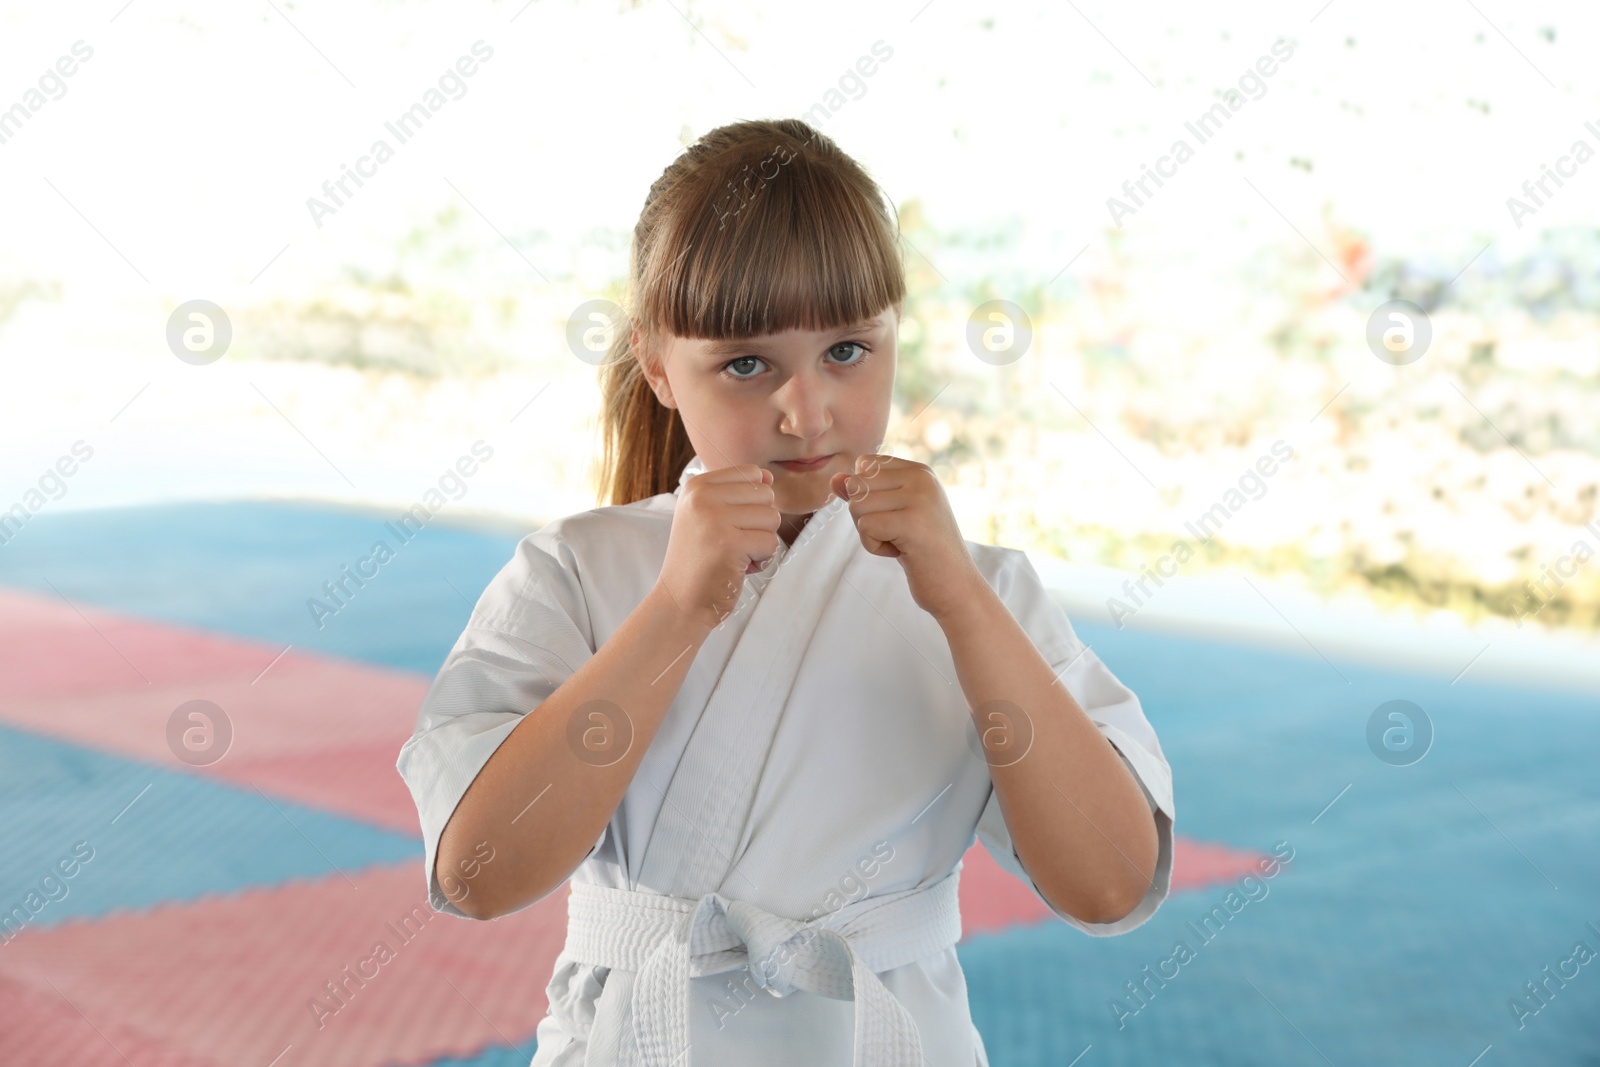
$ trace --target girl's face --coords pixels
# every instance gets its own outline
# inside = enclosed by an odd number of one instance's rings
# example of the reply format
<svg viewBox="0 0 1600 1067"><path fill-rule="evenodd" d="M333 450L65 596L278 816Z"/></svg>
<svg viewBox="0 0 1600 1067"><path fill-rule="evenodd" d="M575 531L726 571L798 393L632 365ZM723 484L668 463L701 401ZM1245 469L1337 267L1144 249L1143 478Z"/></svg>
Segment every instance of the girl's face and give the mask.
<svg viewBox="0 0 1600 1067"><path fill-rule="evenodd" d="M785 517L784 532L791 534L806 515L829 503L829 479L839 471L854 471L856 456L880 451L888 421L897 356L898 306L856 326L820 331L797 329L747 339L720 341L669 336L661 341L659 362L644 361L645 373L662 404L678 410L690 441L707 469L752 464L771 470L777 507ZM820 456L829 458L815 469L794 472L779 462Z"/></svg>

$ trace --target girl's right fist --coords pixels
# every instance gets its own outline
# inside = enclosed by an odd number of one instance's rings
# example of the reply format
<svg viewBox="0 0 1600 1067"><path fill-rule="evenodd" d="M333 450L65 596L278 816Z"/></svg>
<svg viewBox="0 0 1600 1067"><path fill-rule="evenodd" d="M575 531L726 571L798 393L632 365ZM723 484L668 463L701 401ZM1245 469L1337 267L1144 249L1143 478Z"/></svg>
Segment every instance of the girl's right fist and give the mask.
<svg viewBox="0 0 1600 1067"><path fill-rule="evenodd" d="M679 492L659 583L664 586L682 611L714 628L731 612L738 601L746 575L757 571L778 551L781 514L776 506L771 472L756 464L711 469L687 479Z"/></svg>

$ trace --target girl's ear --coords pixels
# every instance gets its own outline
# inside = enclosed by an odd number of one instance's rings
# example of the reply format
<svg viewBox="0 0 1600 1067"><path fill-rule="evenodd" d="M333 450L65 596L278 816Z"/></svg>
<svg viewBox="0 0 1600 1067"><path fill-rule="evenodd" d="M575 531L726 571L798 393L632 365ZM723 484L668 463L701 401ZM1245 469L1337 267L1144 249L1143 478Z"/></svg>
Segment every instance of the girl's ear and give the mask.
<svg viewBox="0 0 1600 1067"><path fill-rule="evenodd" d="M631 327L630 345L645 377L660 403L666 408L676 408L670 386L662 366L644 346L644 338L637 326Z"/></svg>

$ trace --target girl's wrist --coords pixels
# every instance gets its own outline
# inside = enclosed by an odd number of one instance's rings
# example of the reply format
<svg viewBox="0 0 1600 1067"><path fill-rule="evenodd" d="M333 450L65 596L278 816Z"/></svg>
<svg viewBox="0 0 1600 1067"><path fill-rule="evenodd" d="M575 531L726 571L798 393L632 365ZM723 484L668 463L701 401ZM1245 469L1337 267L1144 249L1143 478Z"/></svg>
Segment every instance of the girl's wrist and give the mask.
<svg viewBox="0 0 1600 1067"><path fill-rule="evenodd" d="M716 616L713 605L704 605L697 611L696 606L682 601L674 594L664 580L658 578L646 597L646 602L652 606L675 631L697 644L703 641L722 620Z"/></svg>
<svg viewBox="0 0 1600 1067"><path fill-rule="evenodd" d="M944 629L975 624L982 625L985 615L992 612L1000 599L978 568L974 565L963 579L952 579L947 589L944 602L926 609Z"/></svg>

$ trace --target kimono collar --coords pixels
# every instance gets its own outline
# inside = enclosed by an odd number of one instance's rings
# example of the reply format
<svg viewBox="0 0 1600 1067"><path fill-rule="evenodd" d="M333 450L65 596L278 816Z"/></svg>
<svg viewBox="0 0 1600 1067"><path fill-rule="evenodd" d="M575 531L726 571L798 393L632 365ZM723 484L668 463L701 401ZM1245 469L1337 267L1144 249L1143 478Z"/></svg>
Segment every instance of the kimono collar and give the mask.
<svg viewBox="0 0 1600 1067"><path fill-rule="evenodd" d="M707 469L698 455L694 455L680 475L678 486L673 492L675 496L679 494L683 486L690 477L702 473Z"/></svg>

